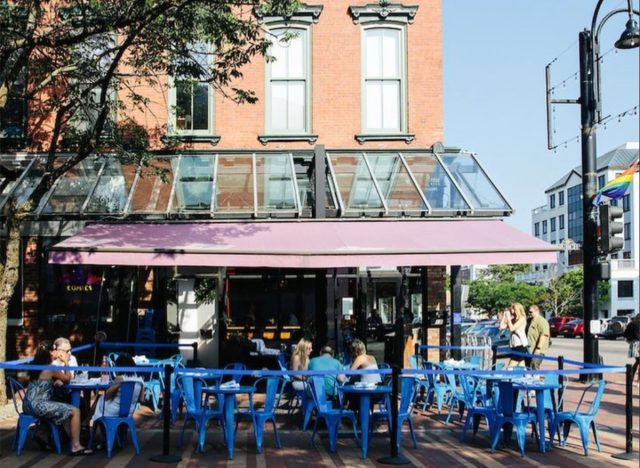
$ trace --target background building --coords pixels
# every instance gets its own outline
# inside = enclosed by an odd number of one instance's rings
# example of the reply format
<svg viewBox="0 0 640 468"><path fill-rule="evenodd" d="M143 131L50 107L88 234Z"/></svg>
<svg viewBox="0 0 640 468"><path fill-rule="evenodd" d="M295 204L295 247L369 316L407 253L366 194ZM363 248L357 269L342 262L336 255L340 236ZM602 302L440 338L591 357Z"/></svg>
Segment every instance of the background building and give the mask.
<svg viewBox="0 0 640 468"><path fill-rule="evenodd" d="M581 169L579 165L545 190L547 203L532 210L532 233L535 237L562 246L557 265L535 265L532 273L518 276L527 281L547 281L554 276L560 275L569 269L582 266L582 252L580 248L582 240L582 187ZM624 246L622 250L611 255L611 285L608 303L599 306L599 317L605 318L638 312L639 289L638 270L639 235L638 226L639 188L637 171L633 178L633 183L631 188L622 200L611 200L612 204L622 206L624 211ZM609 181L616 177L638 159L639 149L638 142L629 142L607 153L597 159L598 178L598 188L602 187Z"/></svg>

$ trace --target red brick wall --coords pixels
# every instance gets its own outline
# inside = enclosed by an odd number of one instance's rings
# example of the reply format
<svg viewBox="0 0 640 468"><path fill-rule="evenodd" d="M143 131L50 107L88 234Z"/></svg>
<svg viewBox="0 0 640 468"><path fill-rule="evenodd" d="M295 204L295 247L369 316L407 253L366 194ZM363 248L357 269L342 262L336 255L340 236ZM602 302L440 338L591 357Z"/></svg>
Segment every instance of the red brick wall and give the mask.
<svg viewBox="0 0 640 468"><path fill-rule="evenodd" d="M318 143L331 148L397 148L406 144L398 142L369 142L360 146L353 137L361 131L361 87L360 82L361 52L360 43L362 26L354 24L348 10L349 5L372 3L349 0L323 1L324 7L318 23L311 26L312 57L312 132L319 135ZM408 132L417 135L410 147L426 148L443 139L441 26L441 0L417 0L408 3L419 7L414 23L407 26ZM264 122L265 65L263 57L256 57L252 64L243 70L244 78L234 85L253 90L259 99L257 104L237 105L217 91L215 101L215 132L222 137L217 149L254 149L262 147L256 137L265 133ZM162 133L167 124L168 95L165 89L152 89L140 85L139 91L149 98L149 108L147 112L131 111L127 115L157 133ZM267 144L268 149L311 147L304 143L274 143ZM194 144L196 148L212 150L210 144ZM162 82L166 87L166 78Z"/></svg>

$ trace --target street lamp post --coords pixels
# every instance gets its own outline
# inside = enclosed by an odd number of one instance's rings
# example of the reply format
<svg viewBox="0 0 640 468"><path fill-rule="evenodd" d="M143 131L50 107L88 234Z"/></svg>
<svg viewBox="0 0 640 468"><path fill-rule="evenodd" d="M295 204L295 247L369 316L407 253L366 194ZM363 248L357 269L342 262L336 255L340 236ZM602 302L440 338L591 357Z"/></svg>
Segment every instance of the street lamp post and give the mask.
<svg viewBox="0 0 640 468"><path fill-rule="evenodd" d="M632 0L627 0L627 8L614 10L606 14L598 24L599 11L604 0L599 0L595 8L590 29L579 33L580 83L581 135L583 210L583 316L585 328L584 339L584 362L599 363L598 342L591 333L591 321L596 310L598 270L597 233L597 216L592 203L597 187L596 142L596 130L601 117L599 59L599 34L606 21L616 14L625 13L629 16L625 30L614 46L620 49L638 48L640 37L634 15L640 16L639 12L633 9Z"/></svg>

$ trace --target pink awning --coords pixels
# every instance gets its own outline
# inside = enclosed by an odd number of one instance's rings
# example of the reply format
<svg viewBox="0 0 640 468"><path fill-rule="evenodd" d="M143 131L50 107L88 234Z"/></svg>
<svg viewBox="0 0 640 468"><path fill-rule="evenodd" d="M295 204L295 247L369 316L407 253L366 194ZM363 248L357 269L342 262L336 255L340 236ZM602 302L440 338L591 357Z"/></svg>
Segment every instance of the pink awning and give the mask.
<svg viewBox="0 0 640 468"><path fill-rule="evenodd" d="M451 265L534 263L556 263L558 247L523 233L499 220L476 219L454 220L404 220L312 220L233 223L101 224L89 225L73 236L55 245L49 255L49 263L61 264L241 267L308 268Z"/></svg>

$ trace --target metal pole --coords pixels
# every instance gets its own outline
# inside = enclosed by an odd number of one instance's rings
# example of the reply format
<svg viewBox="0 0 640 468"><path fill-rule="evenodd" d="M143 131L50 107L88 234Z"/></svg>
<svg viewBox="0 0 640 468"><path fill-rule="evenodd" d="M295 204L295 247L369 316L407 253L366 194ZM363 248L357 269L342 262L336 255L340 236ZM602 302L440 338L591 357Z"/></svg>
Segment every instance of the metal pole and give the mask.
<svg viewBox="0 0 640 468"><path fill-rule="evenodd" d="M593 208L592 201L596 193L597 181L596 152L596 123L595 118L597 106L595 93L594 72L594 56L592 36L588 29L579 33L580 87L581 135L583 209L583 315L585 329L584 334L584 362L595 364L599 361L598 343L591 331L591 321L594 317L596 311L597 285L596 265L597 257L597 224ZM595 376L583 373L584 379L591 380Z"/></svg>
<svg viewBox="0 0 640 468"><path fill-rule="evenodd" d="M399 428L397 423L398 421L398 406L399 384L399 379L400 367L396 364L391 365L392 373L392 382L391 405L391 427L390 450L390 456L378 459L378 462L382 464L397 465L403 465L411 463L405 457L399 454L398 434Z"/></svg>
<svg viewBox="0 0 640 468"><path fill-rule="evenodd" d="M191 346L192 346L193 350L193 356L192 358L194 367L196 367L199 365L198 360L198 345L197 341L194 341Z"/></svg>
<svg viewBox="0 0 640 468"><path fill-rule="evenodd" d="M162 454L151 457L150 460L161 463L176 463L181 461L181 457L178 455L170 454L170 436L171 414L171 376L173 372L173 367L165 363L164 370L164 381L163 404L163 445Z"/></svg>
<svg viewBox="0 0 640 468"><path fill-rule="evenodd" d="M564 381L564 375L560 374L558 379L560 387L558 390L558 399L559 403L558 408L559 411L563 411L563 401L562 399L564 391L563 389ZM563 370L564 368L564 357L562 356L558 356L557 358L558 370Z"/></svg>
<svg viewBox="0 0 640 468"><path fill-rule="evenodd" d="M492 345L492 368L495 369L497 361L497 347L496 345Z"/></svg>

